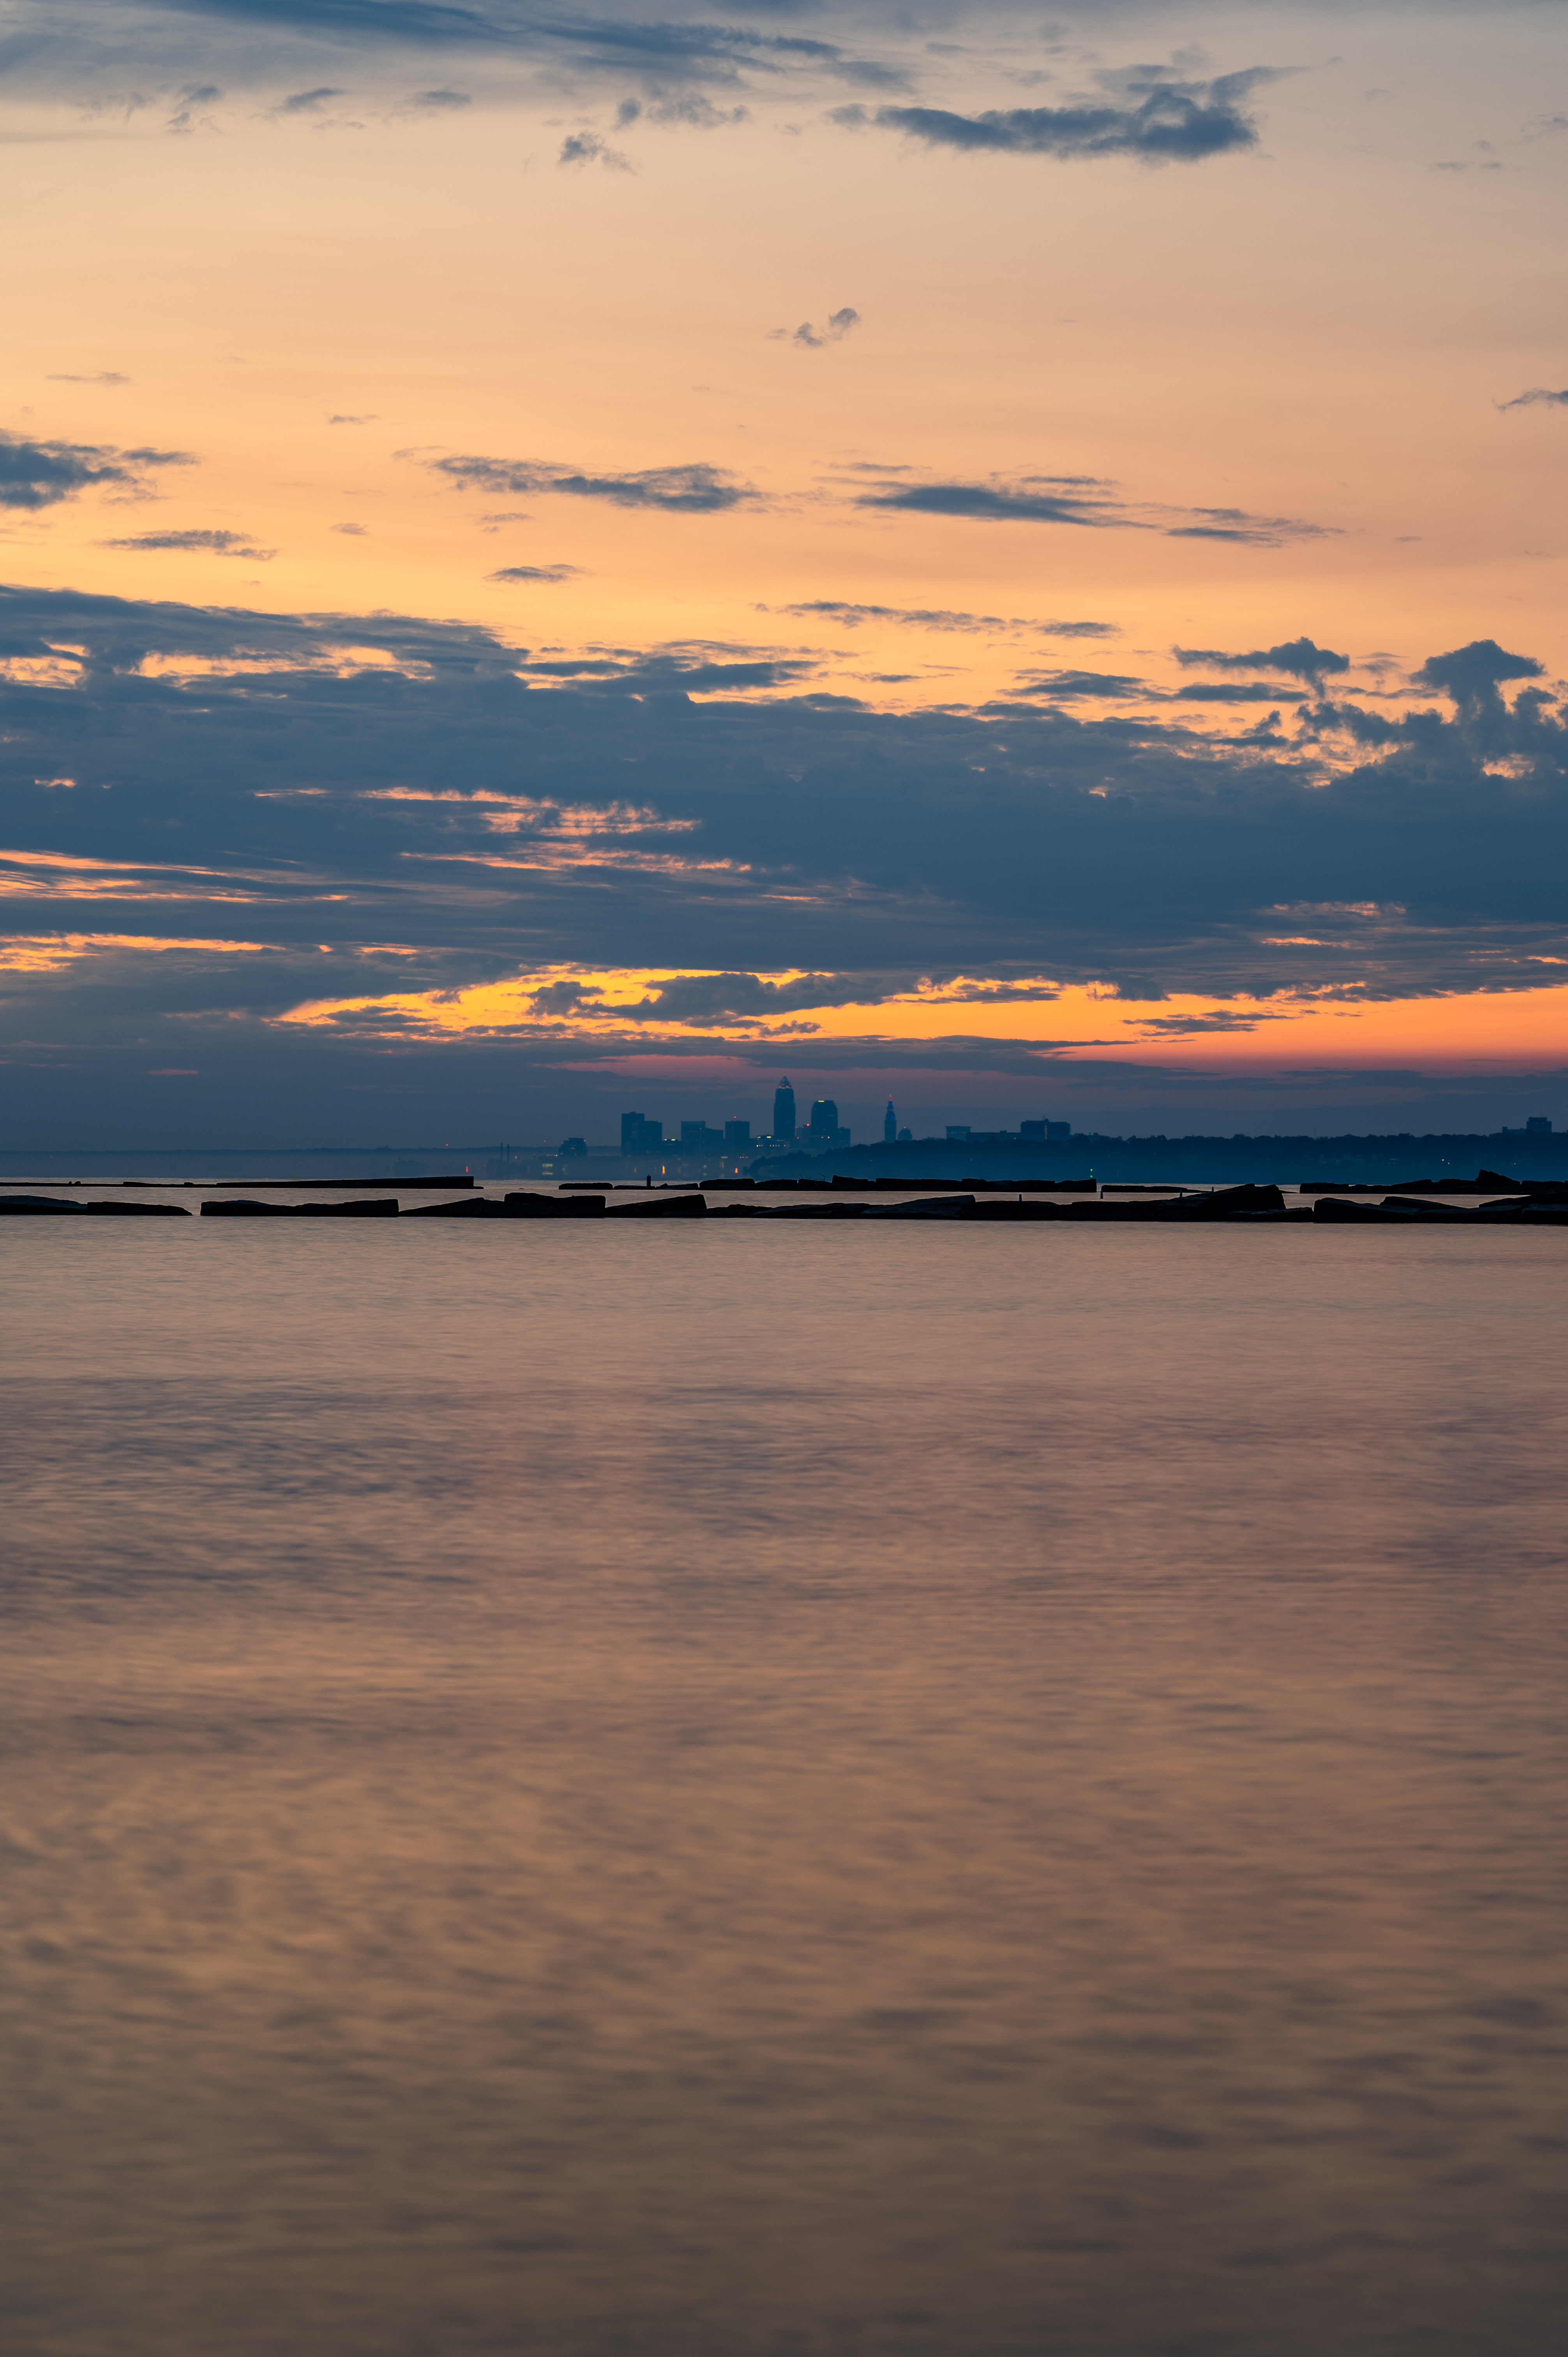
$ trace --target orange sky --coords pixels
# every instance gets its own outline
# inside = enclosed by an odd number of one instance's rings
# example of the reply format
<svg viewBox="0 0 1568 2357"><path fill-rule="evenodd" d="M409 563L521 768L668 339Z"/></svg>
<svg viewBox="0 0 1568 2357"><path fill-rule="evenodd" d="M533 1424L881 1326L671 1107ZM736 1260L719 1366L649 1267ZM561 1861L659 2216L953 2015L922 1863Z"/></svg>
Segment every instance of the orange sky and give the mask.
<svg viewBox="0 0 1568 2357"><path fill-rule="evenodd" d="M9 229L0 425L0 579L18 590L340 620L315 665L424 675L418 654L375 640L377 617L486 629L559 689L577 662L761 664L683 692L757 706L807 693L891 715L973 711L992 701L1164 732L1174 776L1280 716L1268 746L1310 786L1369 757L1366 746L1292 736L1318 683L1265 659L1302 637L1336 652L1326 691L1377 719L1442 699L1413 678L1427 658L1483 640L1530 659L1549 696L1564 671L1563 390L1563 12L1525 5L1065 6L1050 22L1006 4L918 19L875 4L773 16L639 18L628 4L542 26L498 0L499 39L399 45L390 5L364 38L208 9L8 3L27 46L0 88L0 204ZM1425 1068L1568 1060L1556 912L1533 911L1510 956L1520 987L1438 988L1387 962L1338 985L1271 968L1136 1000L1040 935L1036 972L1071 974L1058 996L984 1006L900 984L790 1016L796 1038L1058 1042L1058 1052L1244 1067L1416 1060ZM252 917L261 867L195 840L110 844L73 785L72 728L28 738L7 788L51 790L12 825L15 974L166 966L132 918L57 934L62 900L160 901L195 957L224 898L245 902L244 927L210 954L236 971L286 944ZM623 982L718 971L696 936L621 966L612 924L573 953L525 927L510 957L454 931L438 978L286 988L254 1012L279 1035L604 1039L612 1017L526 1015L539 974L595 976L611 1010ZM1115 154L966 148L918 124L1065 123L1076 109L1111 122ZM152 651L134 675L193 696L204 677L292 685L304 659L239 647L212 656ZM1153 162L1130 131L1148 93L1230 128L1216 152ZM92 670L70 634L0 648L0 683L74 692ZM638 803L693 830L682 873L750 871L662 782ZM560 841L607 834L624 781L585 759ZM752 952L757 975L855 968L857 944L798 949L772 933ZM100 477L12 495L5 467L36 447ZM403 775L389 755L380 791L459 799L464 782ZM1522 755L1474 740L1476 776L1518 782ZM334 791L312 756L256 795ZM321 871L316 898L347 911L359 882ZM652 876L668 849L623 856L622 873ZM1414 931L1472 920L1415 904ZM391 958L403 937L381 913L369 939ZM534 794L526 763L489 792ZM940 963L988 975L970 942Z"/></svg>

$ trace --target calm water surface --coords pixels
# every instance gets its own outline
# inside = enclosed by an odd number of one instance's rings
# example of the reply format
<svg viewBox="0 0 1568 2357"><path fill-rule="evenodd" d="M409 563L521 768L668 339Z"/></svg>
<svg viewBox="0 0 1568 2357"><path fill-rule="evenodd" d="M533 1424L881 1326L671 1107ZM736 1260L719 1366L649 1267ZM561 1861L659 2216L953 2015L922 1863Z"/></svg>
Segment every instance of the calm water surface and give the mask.
<svg viewBox="0 0 1568 2357"><path fill-rule="evenodd" d="M9 2126L0 2162L0 2341L27 2357L1549 2357L1568 2304L1568 1746L1564 1738L1564 1234L795 1225L627 1227L9 1222L0 1227L5 1555L0 1593L0 2033Z"/></svg>

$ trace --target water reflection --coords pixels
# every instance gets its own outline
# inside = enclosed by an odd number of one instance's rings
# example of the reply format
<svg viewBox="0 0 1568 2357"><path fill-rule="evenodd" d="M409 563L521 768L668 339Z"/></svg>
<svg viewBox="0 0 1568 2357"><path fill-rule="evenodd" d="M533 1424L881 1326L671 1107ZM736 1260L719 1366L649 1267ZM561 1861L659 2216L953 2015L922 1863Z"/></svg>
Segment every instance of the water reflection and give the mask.
<svg viewBox="0 0 1568 2357"><path fill-rule="evenodd" d="M1556 1236L1199 1235L712 1227L698 1232L66 1226L6 1236L4 2030L14 2121L0 2190L13 2230L3 2281L17 2345L67 2357L454 2357L534 2348L558 2357L986 2357L1038 2352L1539 2357L1564 2298L1563 1407L1550 1377L1564 1262Z"/></svg>

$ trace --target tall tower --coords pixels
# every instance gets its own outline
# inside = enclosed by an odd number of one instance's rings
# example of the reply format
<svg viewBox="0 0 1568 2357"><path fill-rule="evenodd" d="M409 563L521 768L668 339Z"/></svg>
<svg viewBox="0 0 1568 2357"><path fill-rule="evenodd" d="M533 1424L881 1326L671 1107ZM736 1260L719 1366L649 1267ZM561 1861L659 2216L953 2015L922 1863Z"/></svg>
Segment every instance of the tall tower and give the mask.
<svg viewBox="0 0 1568 2357"><path fill-rule="evenodd" d="M772 1135L775 1139L792 1142L796 1135L796 1107L794 1092L786 1076L775 1092L773 1111Z"/></svg>
<svg viewBox="0 0 1568 2357"><path fill-rule="evenodd" d="M886 1143L891 1144L897 1141L897 1125L894 1102L889 1098L886 1107L884 1124L884 1138Z"/></svg>

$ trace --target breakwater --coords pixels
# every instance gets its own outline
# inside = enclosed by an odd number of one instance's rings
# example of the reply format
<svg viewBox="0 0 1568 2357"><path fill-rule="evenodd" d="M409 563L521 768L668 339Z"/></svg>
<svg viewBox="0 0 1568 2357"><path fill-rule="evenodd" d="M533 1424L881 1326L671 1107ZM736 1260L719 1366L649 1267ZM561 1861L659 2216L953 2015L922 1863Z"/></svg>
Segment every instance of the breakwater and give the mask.
<svg viewBox="0 0 1568 2357"><path fill-rule="evenodd" d="M898 1200L907 1190L844 1186L791 1202L758 1201L757 1194L796 1192L789 1183L766 1189L746 1187L627 1189L618 1202L607 1192L517 1190L497 1197L471 1189L439 1201L402 1204L395 1196L284 1201L216 1191L193 1209L206 1220L456 1220L493 1222L758 1220L1015 1223L1128 1224L1453 1224L1568 1226L1568 1187L1544 1183L1500 1194L1474 1184L1453 1191L1481 1198L1463 1204L1421 1195L1386 1195L1375 1202L1359 1194L1317 1192L1293 1204L1277 1187L1245 1184L1233 1188L1160 1193L1142 1189L1111 1196L1083 1189L934 1189ZM83 1200L65 1193L0 1193L0 1216L43 1218L190 1217L193 1208L130 1193ZM732 1198L710 1204L707 1193Z"/></svg>

